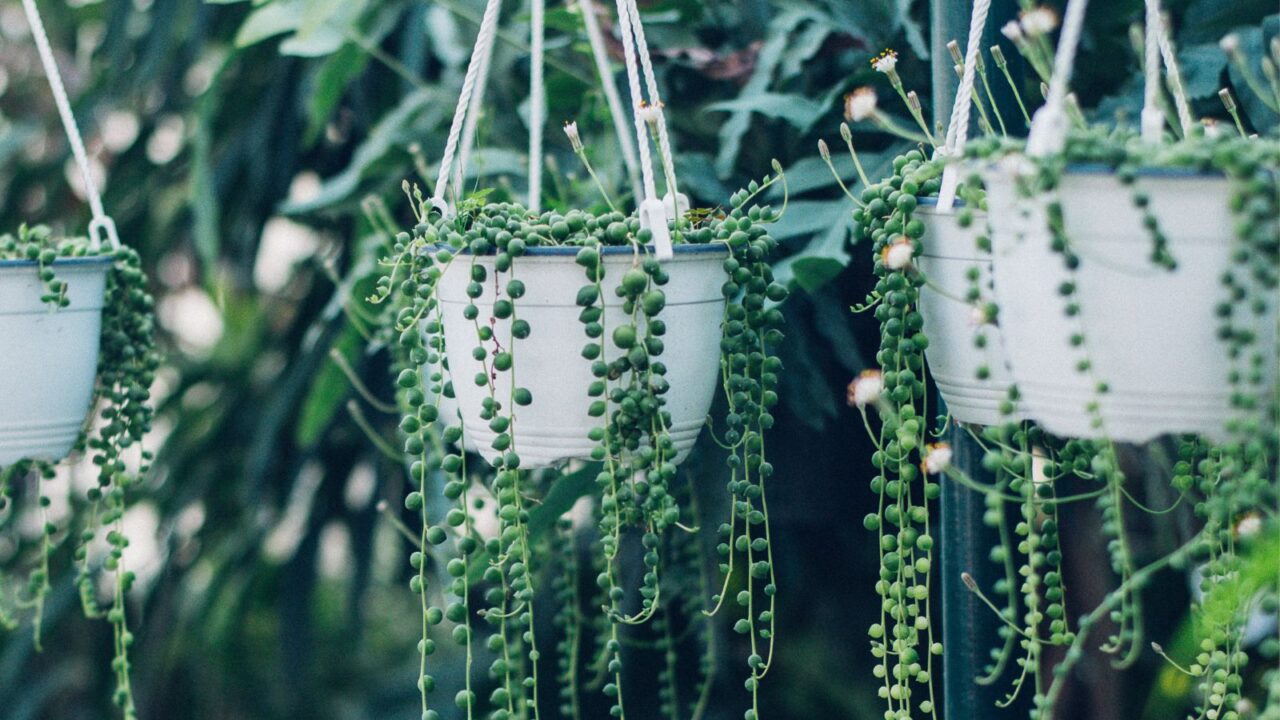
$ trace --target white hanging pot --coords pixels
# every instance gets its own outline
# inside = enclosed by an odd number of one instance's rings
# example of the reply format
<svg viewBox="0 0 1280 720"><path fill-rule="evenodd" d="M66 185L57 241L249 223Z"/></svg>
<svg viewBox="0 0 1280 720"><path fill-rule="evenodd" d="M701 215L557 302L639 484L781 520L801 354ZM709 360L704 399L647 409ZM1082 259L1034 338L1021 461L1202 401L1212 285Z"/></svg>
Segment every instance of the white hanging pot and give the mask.
<svg viewBox="0 0 1280 720"><path fill-rule="evenodd" d="M1019 199L1011 180L1001 172L988 173L988 200L993 226L995 288L1010 362L1027 413L1054 435L1145 442L1166 433L1195 433L1221 440L1234 411L1230 402L1229 363L1225 346L1218 338L1215 306L1225 298L1220 278L1231 265L1233 223L1228 207L1229 183L1223 176L1153 170L1140 174L1135 187L1123 185L1110 170L1073 169L1064 174L1059 187L1065 233L1080 261L1075 276L1078 318L1067 318L1059 287L1070 278L1060 255L1052 251L1044 219L1044 198ZM1178 267L1171 272L1150 262L1153 240L1132 200L1136 189L1145 192ZM1257 342L1267 349L1275 346L1275 305L1258 321ZM1069 340L1076 331L1084 335L1085 347L1073 347ZM1092 366L1091 373L1080 372L1076 366L1086 356ZM1085 406L1097 400L1100 426ZM1268 386L1274 382L1274 365L1268 364ZM1093 388L1101 381L1109 390L1098 395Z"/></svg>
<svg viewBox="0 0 1280 720"><path fill-rule="evenodd" d="M584 269L575 263L576 247L534 247L515 260L510 272L496 274L500 288L515 276L525 283L526 293L516 304L516 316L531 324L529 337L515 341L513 370L496 374L496 395L509 409L513 383L532 392L532 404L515 408L512 426L513 449L520 455L522 468L544 467L566 459L588 459L597 444L588 438L589 432L604 422L587 414L593 400L586 392L593 379L591 364L580 352L588 340L579 321L578 290L586 283ZM676 463L688 455L704 424L720 377L720 348L725 301L720 289L727 278L722 265L729 251L721 245L678 245L664 267L671 280L663 287L667 304L659 317L666 323L665 350L659 359L666 365L669 389L664 396L672 422L669 432L677 450ZM440 277L437 294L442 310L447 356L465 436L487 461L500 456L491 446L496 435L481 417L482 402L490 392L472 381L485 367L471 355L478 341L475 322L464 318L472 257L463 253L455 258ZM631 247L601 248L605 310L604 360L611 361L622 353L607 340L612 328L629 319L612 287L634 263L635 254ZM495 295L489 280L484 295L476 300L480 322L490 323ZM495 334L506 346L510 341L510 320L495 320ZM478 257L473 261L485 267L491 279L495 273L492 257Z"/></svg>
<svg viewBox="0 0 1280 720"><path fill-rule="evenodd" d="M936 208L936 198L921 199L915 214L924 224L923 251L916 264L929 280L920 292L919 309L923 317L925 335L930 339L925 353L930 371L952 417L959 422L992 425L1008 419L1000 410L1013 381L1008 369L999 327L975 317L982 310L965 299L972 284L968 276L973 267L979 270L978 286L988 299L991 282L991 255L976 247L975 240L985 226L986 214L977 212L970 228L960 228L953 213L941 213ZM974 341L979 333L986 337L985 347L978 348ZM987 377L979 379L980 368L987 368Z"/></svg>
<svg viewBox="0 0 1280 720"><path fill-rule="evenodd" d="M96 376L106 277L113 261L108 257L58 259L52 266L58 278L67 283L69 306L54 310L40 300L45 291L34 262L0 260L0 397L0 468L24 459L59 461L68 454L78 439L92 400Z"/></svg>

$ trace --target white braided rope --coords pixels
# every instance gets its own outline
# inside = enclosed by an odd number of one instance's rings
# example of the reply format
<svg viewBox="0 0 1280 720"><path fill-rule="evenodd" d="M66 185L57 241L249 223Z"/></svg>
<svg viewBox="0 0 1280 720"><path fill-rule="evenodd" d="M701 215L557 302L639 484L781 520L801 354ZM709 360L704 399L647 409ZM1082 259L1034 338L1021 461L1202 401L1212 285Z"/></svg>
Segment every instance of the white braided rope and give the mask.
<svg viewBox="0 0 1280 720"><path fill-rule="evenodd" d="M544 73L545 55L545 0L531 0L531 63L530 84L529 135L528 208L531 212L540 213L542 195L543 159L543 134L545 122L546 106Z"/></svg>
<svg viewBox="0 0 1280 720"><path fill-rule="evenodd" d="M83 178L85 193L91 210L92 218L89 227L90 242L95 249L101 246L101 237L105 235L111 248L119 250L120 242L113 220L106 214L99 191L93 177L86 150L63 83L44 25L34 0L23 0L24 10L70 146Z"/></svg>
<svg viewBox="0 0 1280 720"><path fill-rule="evenodd" d="M1164 116L1159 104L1162 89L1160 41L1162 22L1159 0L1146 0L1146 15L1144 49L1144 104L1141 115L1142 137L1145 141L1153 143L1160 142L1163 134Z"/></svg>
<svg viewBox="0 0 1280 720"><path fill-rule="evenodd" d="M1045 104L1037 111L1028 137L1027 154L1034 157L1042 157L1062 150L1067 130L1067 123L1065 111L1069 84L1083 26L1087 0L1068 0Z"/></svg>
<svg viewBox="0 0 1280 720"><path fill-rule="evenodd" d="M431 202L433 207L445 213L450 212L446 197L452 168L479 71L485 63L482 59L487 44L491 44L496 36L498 16L501 0L488 0L464 80L441 161L438 175Z"/></svg>
<svg viewBox="0 0 1280 720"><path fill-rule="evenodd" d="M1189 137L1193 130L1194 122L1183 82L1175 47L1171 38L1169 18L1167 14L1161 13L1159 37L1160 52L1162 56L1174 101L1180 125L1183 132L1183 137Z"/></svg>
<svg viewBox="0 0 1280 720"><path fill-rule="evenodd" d="M582 12L584 24L596 67L617 137L624 163L636 198L641 196L642 188L637 162L635 141L627 125L627 117L611 70L603 35L600 28L593 0L579 0L578 4Z"/></svg>
<svg viewBox="0 0 1280 720"><path fill-rule="evenodd" d="M648 45L636 0L626 0L631 18L633 31L640 61L647 87L650 105L656 115L656 121L659 154L666 174L667 190L673 199L678 195L674 173L673 154L664 111Z"/></svg>
<svg viewBox="0 0 1280 720"><path fill-rule="evenodd" d="M650 146L643 117L640 111L644 97L641 93L640 76L637 66L636 50L634 42L634 32L632 28L632 18L626 0L616 0L624 54L624 58L633 108L633 114L643 186L643 194L637 197L637 204L646 199L656 197L656 185L653 172L652 161L649 150Z"/></svg>
<svg viewBox="0 0 1280 720"><path fill-rule="evenodd" d="M976 0L972 15L962 77L956 96L945 141L946 154L952 162L948 162L944 169L937 206L940 212L950 211L954 205L958 183L958 170L953 161L963 154L966 142L974 87L982 36L992 0Z"/></svg>

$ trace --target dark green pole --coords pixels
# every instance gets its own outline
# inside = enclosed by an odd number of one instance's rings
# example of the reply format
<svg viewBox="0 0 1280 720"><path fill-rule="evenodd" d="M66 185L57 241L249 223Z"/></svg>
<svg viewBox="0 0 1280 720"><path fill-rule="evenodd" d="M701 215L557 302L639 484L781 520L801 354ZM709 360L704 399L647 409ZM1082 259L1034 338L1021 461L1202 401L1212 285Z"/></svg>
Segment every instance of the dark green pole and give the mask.
<svg viewBox="0 0 1280 720"><path fill-rule="evenodd" d="M1004 698L1011 678L1001 678L983 687L974 681L991 662L990 649L1001 644L999 619L968 590L962 580L962 573L970 573L981 587L990 589L1004 571L988 558L989 549L999 542L998 531L983 524L985 505L983 496L958 484L943 480L940 504L940 583L944 653L942 670L943 716L946 720L1010 720L1027 717L1031 706L1027 691L1007 709L995 705ZM934 121L945 129L959 81L946 43L955 39L965 48L972 5L964 0L931 0L931 35ZM954 427L948 432L955 466L977 480L988 483L993 480L981 465L982 450L963 429ZM997 38L1003 41L997 29L1017 13L1017 0L993 0L982 45L984 54ZM992 77L992 91L1012 134L1023 131L1021 116L1002 76ZM1016 51L1005 44L1006 55L1013 56ZM995 70L988 59L989 72Z"/></svg>

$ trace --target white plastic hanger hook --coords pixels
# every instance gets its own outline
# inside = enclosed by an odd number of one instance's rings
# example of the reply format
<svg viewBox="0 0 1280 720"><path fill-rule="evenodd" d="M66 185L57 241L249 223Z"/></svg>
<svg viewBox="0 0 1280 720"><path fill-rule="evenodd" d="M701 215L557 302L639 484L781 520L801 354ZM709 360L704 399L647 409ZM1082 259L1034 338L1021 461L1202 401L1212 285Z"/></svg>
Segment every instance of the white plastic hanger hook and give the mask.
<svg viewBox="0 0 1280 720"><path fill-rule="evenodd" d="M670 259L674 256L672 241L668 221L666 205L663 201L656 198L647 198L640 203L638 210L641 228L651 230L656 258L661 261Z"/></svg>
<svg viewBox="0 0 1280 720"><path fill-rule="evenodd" d="M1046 103L1035 113L1027 143L1027 156L1042 157L1060 152L1065 145L1068 123L1065 110L1067 91L1083 27L1087 0L1068 0L1056 55Z"/></svg>

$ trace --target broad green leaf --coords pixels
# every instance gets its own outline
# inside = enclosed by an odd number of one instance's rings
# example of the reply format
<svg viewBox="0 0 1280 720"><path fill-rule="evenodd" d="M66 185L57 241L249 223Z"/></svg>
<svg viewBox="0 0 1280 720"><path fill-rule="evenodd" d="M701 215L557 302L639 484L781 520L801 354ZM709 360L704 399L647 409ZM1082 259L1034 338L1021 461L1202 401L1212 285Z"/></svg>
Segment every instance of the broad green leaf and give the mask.
<svg viewBox="0 0 1280 720"><path fill-rule="evenodd" d="M724 205L733 191L715 173L714 162L710 155L703 153L678 153L675 158L678 182L682 192L686 192L695 203L700 199L710 206Z"/></svg>
<svg viewBox="0 0 1280 720"><path fill-rule="evenodd" d="M830 23L818 21L810 24L799 31L784 53L778 72L778 81L785 81L800 75L804 69L806 63L816 55L834 29Z"/></svg>
<svg viewBox="0 0 1280 720"><path fill-rule="evenodd" d="M329 360L314 378L302 404L294 431L295 441L300 448L308 448L318 442L352 391L349 381L341 369L333 362ZM354 367L364 340L353 326L348 325L332 346Z"/></svg>
<svg viewBox="0 0 1280 720"><path fill-rule="evenodd" d="M1189 99L1194 100L1214 97L1222 87L1222 72L1228 62L1225 55L1217 43L1207 43L1181 49L1178 54L1184 87Z"/></svg>
<svg viewBox="0 0 1280 720"><path fill-rule="evenodd" d="M303 57L319 57L332 54L342 47L347 40L346 35L340 30L328 25L323 25L305 34L299 32L281 42L280 49L281 54Z"/></svg>
<svg viewBox="0 0 1280 720"><path fill-rule="evenodd" d="M731 100L719 102L708 106L707 110L740 113L756 112L770 118L782 119L803 132L807 132L816 120L825 112L826 108L820 103L803 95L770 93L766 92L747 95Z"/></svg>
<svg viewBox="0 0 1280 720"><path fill-rule="evenodd" d="M308 125L304 137L304 144L311 145L319 138L350 83L362 73L368 62L368 54L361 48L353 43L348 43L326 60L315 73L308 102Z"/></svg>
<svg viewBox="0 0 1280 720"><path fill-rule="evenodd" d="M1242 25L1256 25L1258 18L1276 10L1276 0L1193 0L1188 6L1179 25L1182 29L1183 44L1202 43L1215 43L1224 35Z"/></svg>
<svg viewBox="0 0 1280 720"><path fill-rule="evenodd" d="M790 273L797 285L808 292L813 292L821 288L836 278L845 268L849 259L846 252L845 257L805 256L797 258L789 265Z"/></svg>
<svg viewBox="0 0 1280 720"><path fill-rule="evenodd" d="M849 2L845 0L821 0L820 4L829 13L837 29L867 43L888 42L896 34L903 14L888 2Z"/></svg>
<svg viewBox="0 0 1280 720"><path fill-rule="evenodd" d="M581 468L571 473L563 474L553 482L552 486L540 504L529 510L528 530L530 543L536 543L548 533L554 530L556 522L564 513L568 512L579 499L595 491L595 479L601 469L601 463L587 463ZM468 578L473 585L481 582L490 557L483 548L471 557Z"/></svg>
<svg viewBox="0 0 1280 720"><path fill-rule="evenodd" d="M1235 32L1240 37L1241 51L1246 58L1255 83L1265 92L1269 92L1269 87L1261 69L1261 59L1268 54L1268 44L1270 39L1280 32L1280 14L1267 17L1260 26L1239 28ZM1237 99L1254 130L1264 135L1277 125L1280 115L1254 92L1236 66L1232 63L1229 68L1229 74ZM1270 101L1273 105L1276 101L1273 94Z"/></svg>
<svg viewBox="0 0 1280 720"><path fill-rule="evenodd" d="M237 47L247 47L281 34L294 31L300 22L301 6L297 0L275 0L256 8L245 18L238 31L234 42Z"/></svg>
<svg viewBox="0 0 1280 720"><path fill-rule="evenodd" d="M280 211L286 214L298 214L316 211L349 201L359 192L362 180L373 173L378 163L388 156L390 152L400 150L414 138L413 127L423 114L434 109L438 116L446 111L441 101L443 93L434 88L415 92L404 98L397 108L388 113L369 133L364 142L358 147L346 169L325 181L316 196L305 202L283 204Z"/></svg>
<svg viewBox="0 0 1280 720"><path fill-rule="evenodd" d="M806 200L790 202L783 217L771 227L770 234L780 241L807 236L827 230L835 226L851 226L852 220L851 215L852 205L843 195L836 199L828 200Z"/></svg>
<svg viewBox="0 0 1280 720"><path fill-rule="evenodd" d="M817 293L813 300L814 324L818 333L831 344L832 355L852 376L871 365L863 355L853 331L847 306L840 301L835 292L828 288Z"/></svg>
<svg viewBox="0 0 1280 720"><path fill-rule="evenodd" d="M851 259L846 244L854 225L848 200L842 197L832 201L801 201L791 203L784 217L771 231L775 238L783 239L813 235L813 239L800 252L785 259L775 268L775 276L780 283L789 284L793 281L802 288L811 292L821 287L838 275Z"/></svg>
<svg viewBox="0 0 1280 720"><path fill-rule="evenodd" d="M774 74L789 44L791 33L807 21L818 21L822 19L821 15L812 10L789 6L771 21L766 32L766 39L756 58L752 75L739 94L739 99L744 99L768 92L773 83ZM722 177L729 176L737 159L741 146L742 137L751 126L751 109L742 109L732 113L723 123L719 135L720 147L716 160L716 173Z"/></svg>
<svg viewBox="0 0 1280 720"><path fill-rule="evenodd" d="M530 509L528 525L531 540L535 540L554 529L556 521L573 507L579 499L593 493L596 487L595 480L602 467L600 463L587 463L581 468L571 473L563 475L555 481L540 505Z"/></svg>

